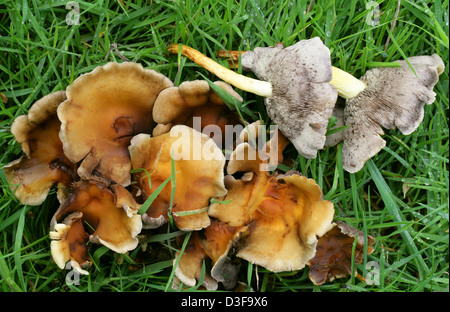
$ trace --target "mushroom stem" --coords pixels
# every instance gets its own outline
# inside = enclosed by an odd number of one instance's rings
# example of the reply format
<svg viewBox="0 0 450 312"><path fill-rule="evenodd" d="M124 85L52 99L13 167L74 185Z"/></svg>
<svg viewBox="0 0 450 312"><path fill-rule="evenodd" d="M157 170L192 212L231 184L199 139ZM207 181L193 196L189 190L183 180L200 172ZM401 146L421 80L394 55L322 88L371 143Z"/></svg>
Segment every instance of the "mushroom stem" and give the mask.
<svg viewBox="0 0 450 312"><path fill-rule="evenodd" d="M253 93L260 96L269 97L272 95L272 84L268 82L250 78L239 74L226 68L200 52L188 46L180 44L172 44L167 49L167 51L173 54L177 54L181 45L181 54L185 56L223 80L242 90ZM337 90L339 95L345 99L349 99L357 96L360 92L366 88L365 83L346 72L336 67L332 66L332 79L330 82ZM221 50L217 53L219 57L231 57L234 61L238 60L240 54L247 52L248 51L230 51Z"/></svg>
<svg viewBox="0 0 450 312"><path fill-rule="evenodd" d="M332 66L332 79L330 82L337 90L340 96L346 99L350 99L355 97L362 91L366 88L366 84L352 75L336 67Z"/></svg>
<svg viewBox="0 0 450 312"><path fill-rule="evenodd" d="M337 90L339 95L345 99L349 99L357 96L361 91L365 89L366 85L364 82L356 78L350 74L336 67L332 66L332 79L330 82ZM217 54L218 57L229 58L233 61L238 61L240 53L243 54L248 51L219 50Z"/></svg>
<svg viewBox="0 0 450 312"><path fill-rule="evenodd" d="M272 95L272 84L268 82L250 78L239 74L226 68L198 51L185 45L173 44L167 48L167 51L173 54L177 54L181 45L181 54L185 56L223 80L242 90L253 93L260 96L269 97Z"/></svg>

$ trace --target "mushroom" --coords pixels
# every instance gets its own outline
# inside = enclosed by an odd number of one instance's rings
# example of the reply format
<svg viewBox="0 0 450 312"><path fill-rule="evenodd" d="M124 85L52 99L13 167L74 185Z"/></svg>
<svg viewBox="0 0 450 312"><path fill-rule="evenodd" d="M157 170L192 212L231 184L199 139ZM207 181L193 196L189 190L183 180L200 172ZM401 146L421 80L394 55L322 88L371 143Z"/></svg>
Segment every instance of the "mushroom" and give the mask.
<svg viewBox="0 0 450 312"><path fill-rule="evenodd" d="M302 269L315 254L317 238L325 234L331 224L334 213L333 203L322 199L322 193L318 185L312 180L292 171L281 175L275 173L271 175L266 171L260 171L261 164L268 161L260 158L252 146L246 141L237 146L232 155L227 168L228 174L225 178L225 184L228 191L227 195L220 198L220 202L212 204L209 209L210 216L228 225L245 228L236 244L237 256L274 272L297 270ZM244 173L239 180L232 175L239 172Z"/></svg>
<svg viewBox="0 0 450 312"><path fill-rule="evenodd" d="M353 244L356 238L356 247L354 253L354 258L356 263L362 263L364 252L364 247L366 242L364 233L356 229L341 221L336 221L332 226L319 240L316 249L316 255L308 262L309 270L308 275L311 281L316 285L321 285L327 281L332 281L336 278L341 278L351 273L351 269ZM368 234L367 239L367 251L366 255L370 255L374 250L372 246L375 242L374 238ZM363 279L357 272L355 266L355 275L360 278Z"/></svg>
<svg viewBox="0 0 450 312"><path fill-rule="evenodd" d="M317 56L318 65L314 62L309 63L310 71L320 73L321 68L331 66L332 77L324 76L323 82L328 82L336 88L339 95L347 101L344 114L344 123L347 127L341 135L344 139L343 154L344 169L349 172L357 172L364 166L365 162L381 150L385 145L385 141L379 136L383 134L382 128L392 129L396 127L405 135L414 131L423 119L423 105L433 103L436 95L432 90L444 68L443 60L437 55L411 57L404 61L397 61L399 67L387 67L370 69L360 80L355 77L329 64L328 57L324 51L322 59ZM298 138L310 146L309 153L299 146L299 142L285 128L286 122L280 122L280 117L273 114L288 106L281 101L281 105L274 105L270 98L277 94L275 85L281 80L277 75L292 79L285 71L290 66L293 72L299 70L303 57L299 47L311 41L317 46L322 45L319 38L300 41L289 48L283 48L282 44L278 44L274 47L256 48L252 51L222 51L221 56L227 55L235 59L242 55L241 61L243 69L253 71L262 81L247 78L221 66L192 48L181 46L181 53L207 69L225 81L239 88L265 97L268 113L274 122L280 126L280 130L292 141L300 154L308 158L314 158L319 145L323 147L325 143L325 134L328 119L325 119L333 108L335 100L331 101L331 90L329 105L321 106L309 100L310 93L304 91L302 101L311 105L302 106L301 110L312 111L326 107L321 119L298 118L295 114L290 113L300 125L289 128L296 129L301 126L305 129L304 133L314 134L311 144L306 138ZM176 44L168 48L169 52L177 53L179 48ZM328 145L337 143L338 135L329 139ZM290 55L290 51L300 53ZM299 101L289 101L293 103L303 103ZM302 79L295 77L295 81Z"/></svg>
<svg viewBox="0 0 450 312"><path fill-rule="evenodd" d="M144 201L161 186L163 188L146 212L142 217L145 228L156 228L165 223L171 216L180 230L199 230L208 226L210 222L207 212L210 199L217 197L224 196L227 192L224 186L224 175L223 170L225 162L225 156L210 137L184 125L178 125L171 128L169 132L155 137L145 134L140 134L132 138L129 149L131 157L132 168L135 169L134 178L142 191ZM175 174L175 180L171 184L175 186L173 197L171 185L160 186ZM172 173L172 163L175 167Z"/></svg>
<svg viewBox="0 0 450 312"><path fill-rule="evenodd" d="M238 239L243 227L238 227L230 226L216 220L214 220L209 226L202 231L193 232L188 241L183 253L177 252L174 262L175 268L175 276L186 285L191 287L196 286L197 282L201 279L202 267L205 260L211 261L211 273L205 275L203 285L209 290L216 290L218 287L218 281L222 283L225 289L230 289L234 288L237 282L237 274L240 266L232 264L228 254L235 241Z"/></svg>
<svg viewBox="0 0 450 312"><path fill-rule="evenodd" d="M443 61L437 54L430 56L417 56L409 58L405 61L397 61L400 67L375 68L366 72L361 80L366 86L361 92L347 100L344 112L344 122L347 127L343 132L344 143L342 148L344 169L350 172L357 172L362 169L366 161L375 155L385 146L386 142L380 136L384 134L382 127L388 129L398 128L402 134L407 135L417 129L424 116L424 104L432 104L435 100L433 89L444 69Z"/></svg>
<svg viewBox="0 0 450 312"><path fill-rule="evenodd" d="M88 274L84 269L90 265L90 260L88 254L87 242L99 243L118 253L123 253L135 249L138 243L137 236L142 228L141 216L136 213L140 207L132 198L122 186L118 185L111 189L99 182L82 180L74 183L66 200L58 209L52 218L50 227L51 253L55 262L60 268L64 268L66 263L70 261L73 268L77 269L81 274Z"/></svg>
<svg viewBox="0 0 450 312"><path fill-rule="evenodd" d="M228 127L241 123L235 112L231 111L225 103L210 87L207 81L203 80L184 81L178 86L170 87L162 91L156 100L153 109L153 118L158 124L153 131L153 135L156 136L169 131L173 125L183 124L192 127L198 131L207 130L205 127L217 126L217 129L211 129L211 134L213 139L219 147L224 147L224 140L227 136L227 132L234 127ZM213 83L220 87L236 99L242 101L241 96L228 84L222 81L218 81ZM197 119L200 122L196 123Z"/></svg>
<svg viewBox="0 0 450 312"><path fill-rule="evenodd" d="M60 123L56 113L57 108L66 98L65 91L58 91L45 96L33 104L30 108L27 115L21 115L16 118L11 126L11 131L25 155L3 167L6 176L10 182L10 186L14 193L21 203L28 205L39 205L45 200L51 188L54 184L58 184L58 197L61 202L64 197L64 188L68 186L73 179L75 174L75 165L64 155L61 141L59 137Z"/></svg>
<svg viewBox="0 0 450 312"><path fill-rule="evenodd" d="M188 57L223 80L241 89L264 97L268 116L279 126L280 130L294 145L301 155L307 158L315 158L318 150L323 148L326 139L325 135L328 122L338 95L336 89L329 83L332 79L332 68L329 50L318 37L301 41L290 47L284 48L282 43L270 48L258 48L253 52L246 52L242 63L244 68L251 69L261 80L252 79L225 68L199 52L187 46L175 44L168 47L168 52L177 53L181 48L181 54Z"/></svg>
<svg viewBox="0 0 450 312"><path fill-rule="evenodd" d="M151 111L156 98L161 91L174 85L169 79L156 71L143 68L140 64L129 62L119 64L111 62L77 78L66 90L67 100L58 107L58 116L61 121L61 128L60 135L65 155L74 163L81 162L78 169L79 176L83 179L92 179L96 177L106 183L114 182L123 186L129 185L131 179L130 170L131 166L129 154L127 148L132 137L139 133L150 133L154 124Z"/></svg>

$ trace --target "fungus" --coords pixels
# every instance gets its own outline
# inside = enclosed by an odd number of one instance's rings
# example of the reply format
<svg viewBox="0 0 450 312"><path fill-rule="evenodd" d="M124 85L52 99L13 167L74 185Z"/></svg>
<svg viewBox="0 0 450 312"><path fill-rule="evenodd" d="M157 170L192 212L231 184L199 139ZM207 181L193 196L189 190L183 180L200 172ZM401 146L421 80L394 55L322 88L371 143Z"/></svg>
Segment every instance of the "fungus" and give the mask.
<svg viewBox="0 0 450 312"><path fill-rule="evenodd" d="M318 185L312 180L292 171L282 175L274 174L270 175L267 171L260 171L260 164L267 161L260 158L253 148L246 142L242 142L234 150L227 168L228 175L224 178L228 194L221 198L219 203L213 203L208 210L210 216L228 225L238 227L246 226L236 244L237 256L255 264L260 265L273 272L296 270L302 269L305 265L314 255L318 237L322 236L330 227L334 213L333 203L322 199L322 193ZM245 172L241 179L237 179L232 175L237 172ZM256 155L256 159L249 156Z"/></svg>
<svg viewBox="0 0 450 312"><path fill-rule="evenodd" d="M246 59L242 63L244 69L251 69L260 80L252 79L236 73L220 65L199 52L185 45L181 45L181 54L188 57L195 62L210 71L223 80L241 89L264 97L268 115L279 127L281 132L292 142L301 155L307 158L315 158L318 150L324 148L327 125L337 98L337 91L330 83L332 76L332 69L329 50L318 37L308 40L303 40L290 47L284 48L281 43L271 48L258 48L253 52L245 53ZM174 43L167 50L172 53L178 53L179 45Z"/></svg>
<svg viewBox="0 0 450 312"><path fill-rule="evenodd" d="M216 290L218 287L218 281L222 283L225 289L231 289L237 284L237 274L240 266L232 264L228 254L232 246L239 236L243 228L230 226L216 220L202 231L198 231L191 234L183 253L180 257L180 252L177 252L174 262L177 265L175 269L175 276L186 285L191 287L196 286L197 282L201 280L202 268L203 265L210 265L204 261L206 260L211 262L210 274L206 273L203 284L208 290Z"/></svg>
<svg viewBox="0 0 450 312"><path fill-rule="evenodd" d="M156 100L153 109L153 120L158 123L153 132L153 136L168 132L173 125L184 124L201 132L205 127L213 125L218 126L220 131L213 131L213 139L220 147L224 147L224 137L226 137L228 129L227 125L235 125L241 123L235 112L231 111L225 103L210 87L207 81L201 80L195 80L193 81L185 81L178 86L171 87L162 91ZM213 83L220 87L236 99L242 102L242 98L231 86L221 80ZM199 125L194 124L194 117L200 117L200 121Z"/></svg>
<svg viewBox="0 0 450 312"><path fill-rule="evenodd" d="M424 116L424 105L434 103L436 94L432 91L444 69L443 61L437 54L430 56L417 56L409 58L405 61L397 61L400 67L375 68L367 71L361 80L367 87L355 96L347 100L344 112L344 122L347 127L343 132L343 167L350 172L357 172L364 166L365 162L376 154L385 146L386 142L380 136L384 134L382 127L388 129L398 128L402 134L407 135L413 132L420 124Z"/></svg>
<svg viewBox="0 0 450 312"><path fill-rule="evenodd" d="M30 108L27 115L21 115L16 118L11 126L11 131L17 141L21 146L24 155L3 167L6 176L10 182L10 186L15 195L22 204L31 205L39 205L45 200L51 188L54 184L58 184L58 198L61 202L64 198L63 189L73 180L75 173L75 165L64 155L61 141L59 137L60 123L56 113L57 108L66 98L65 91L58 91L45 96L33 104Z"/></svg>
<svg viewBox="0 0 450 312"><path fill-rule="evenodd" d="M61 128L60 135L63 145L65 155L73 162L81 162L77 171L80 177L84 179L91 179L96 178L105 182L114 182L123 186L129 185L131 179L130 170L130 160L127 148L132 137L139 133L150 133L154 125L151 114L154 102L161 91L173 85L171 81L163 75L153 70L145 69L139 64L128 62L120 64L112 62L100 67L95 68L92 72L78 77L66 90L67 100L58 107L58 115L61 121Z"/></svg>
<svg viewBox="0 0 450 312"><path fill-rule="evenodd" d="M140 232L142 228L141 218L137 213L140 206L132 199L131 194L127 194L126 189L119 185L109 190L104 184L94 181L83 181L74 183L66 200L58 209L52 219L50 227L51 249L52 256L55 262L60 268L64 268L67 262L71 261L72 267L77 268L81 274L88 274L82 269L90 265L87 242L101 244L118 253L124 253L137 247L138 241L136 237Z"/></svg>
<svg viewBox="0 0 450 312"><path fill-rule="evenodd" d="M320 285L328 281L332 281L336 278L341 278L351 274L352 255L353 245L356 238L356 245L354 253L354 259L356 263L362 263L364 252L365 239L364 233L356 229L341 221L336 221L332 226L327 233L320 237L316 249L316 255L308 262L309 270L308 274L311 281L316 285ZM367 255L370 255L375 249L371 246L376 242L370 234L367 238ZM357 272L355 266L355 275L360 278L363 279Z"/></svg>
<svg viewBox="0 0 450 312"><path fill-rule="evenodd" d="M170 215L181 230L198 230L208 226L210 222L207 212L210 199L217 197L224 196L227 192L224 186L224 175L223 170L225 162L225 156L210 137L184 125L178 125L171 128L169 132L155 137L145 134L139 134L132 139L129 149L133 169L145 169L146 171L138 171L134 173L135 180L142 190L142 194L144 201L175 173L175 180L170 184L176 185L173 196L171 185L165 185L146 212L142 217L145 228L156 228L165 223ZM172 173L172 163L175 167Z"/></svg>
<svg viewBox="0 0 450 312"><path fill-rule="evenodd" d="M409 57L406 61L396 61L399 67L385 67L370 69L360 80L333 66L333 78L330 83L336 87L340 96L346 100L345 107L334 106L333 114L337 119L337 126L347 126L344 130L327 137L325 146L331 146L343 141L343 166L346 171L354 173L360 170L364 166L365 162L376 154L387 144L381 137L384 133L382 128L391 129L397 128L405 135L412 133L419 125L423 118L424 112L424 104L430 104L434 102L435 96L433 89L445 67L441 58L437 54L430 55ZM256 48L254 52L242 51L242 67L251 70L258 76L259 67L251 67L255 53L263 48ZM230 55L234 61L238 60L238 54L233 51L221 51L220 56Z"/></svg>
<svg viewBox="0 0 450 312"><path fill-rule="evenodd" d="M285 49L281 43L274 47L256 48L252 51L222 51L221 56L227 55L235 59L242 55L241 61L243 69L252 71L263 81L247 78L221 66L192 48L181 46L181 53L227 82L239 88L265 97L268 114L274 122L280 126L280 130L289 138L300 153L307 158L314 158L317 150L325 145L325 133L330 113L336 101L332 91L327 92L322 89L319 99L326 98L322 105L308 99L317 97L317 92L312 92L307 89L297 88L298 97L304 97L299 100L290 100L288 105L282 101L276 102L278 86L282 77L290 81L281 85L285 90L292 85L290 79L294 79L299 84L306 79L320 77L316 80L328 89L327 82L334 86L341 97L347 100L344 115L344 123L347 127L342 134L330 138L327 145L336 144L340 136L344 139L343 154L344 169L349 172L357 172L364 166L365 162L381 150L386 143L380 136L384 134L382 128L392 129L396 127L405 135L414 131L422 121L424 113L423 108L424 104L431 104L435 99L435 94L432 90L444 68L443 60L438 55L410 57L405 61L397 61L400 67L385 67L369 70L360 80L330 64L328 50L312 49L316 61L302 62L310 56L306 52L310 43L312 47L322 47L322 42L317 38L301 41ZM172 53L177 53L179 48L175 43L167 49ZM303 112L304 117L291 112L295 108ZM293 117L289 123L280 116L286 116L285 112L289 112L286 118ZM298 64L306 64L307 71ZM308 138L298 135L303 131ZM296 76L292 76L291 72L300 72ZM295 119L296 127L290 126ZM294 129L295 133L289 130Z"/></svg>

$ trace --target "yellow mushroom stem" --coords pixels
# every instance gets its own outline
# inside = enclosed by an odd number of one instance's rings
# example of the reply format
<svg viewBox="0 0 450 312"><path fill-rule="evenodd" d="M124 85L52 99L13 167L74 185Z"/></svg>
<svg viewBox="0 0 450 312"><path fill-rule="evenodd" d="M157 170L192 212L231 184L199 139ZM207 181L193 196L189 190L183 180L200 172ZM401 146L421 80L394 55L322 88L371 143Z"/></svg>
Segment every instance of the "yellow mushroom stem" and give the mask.
<svg viewBox="0 0 450 312"><path fill-rule="evenodd" d="M250 78L237 73L224 67L200 52L192 48L185 45L181 45L181 55L185 56L226 82L227 82L242 90L264 97L270 97L272 94L272 84L268 82ZM180 46L179 44L172 44L167 49L167 51L174 54L178 53Z"/></svg>
<svg viewBox="0 0 450 312"><path fill-rule="evenodd" d="M178 54L179 50L183 56L185 56L223 80L242 90L253 93L260 96L267 97L272 96L272 83L250 78L237 73L224 67L200 52L192 48L185 45L173 44L167 48L167 51L173 54ZM345 99L349 99L357 96L366 87L365 83L346 72L336 67L332 67L332 79L330 82L337 90L339 95ZM220 50L218 54L219 57L227 57L237 61L240 55L248 51L228 51Z"/></svg>
<svg viewBox="0 0 450 312"><path fill-rule="evenodd" d="M362 91L366 88L366 84L362 81L356 78L350 74L336 67L332 66L332 80L329 82L337 89L339 96L340 96L346 99L350 99L355 97Z"/></svg>

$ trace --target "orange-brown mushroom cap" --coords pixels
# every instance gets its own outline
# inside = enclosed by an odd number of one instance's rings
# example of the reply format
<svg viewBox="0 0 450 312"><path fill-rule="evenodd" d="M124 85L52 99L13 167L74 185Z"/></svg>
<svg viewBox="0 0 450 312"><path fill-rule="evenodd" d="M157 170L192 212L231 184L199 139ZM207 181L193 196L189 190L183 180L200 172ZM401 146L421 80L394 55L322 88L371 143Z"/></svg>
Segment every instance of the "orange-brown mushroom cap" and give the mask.
<svg viewBox="0 0 450 312"><path fill-rule="evenodd" d="M45 200L52 186L57 182L61 189L72 181L75 173L75 165L64 155L61 141L59 137L60 123L56 113L58 105L66 99L65 91L58 91L45 96L33 104L30 108L27 115L22 115L16 118L11 127L11 131L17 141L20 145L25 155L3 167L10 184L11 188L21 203L31 205L39 205ZM58 198L62 200L62 194L58 193Z"/></svg>
<svg viewBox="0 0 450 312"><path fill-rule="evenodd" d="M234 227L215 220L211 224L201 232L197 231L192 234L181 257L178 251L173 264L178 263L175 269L175 274L177 278L187 286L195 286L201 277L203 262L207 266L206 260L211 261L211 271L205 275L203 285L210 290L215 290L218 286L217 282L222 282L226 290L234 287L237 281L238 266L232 264L227 256L232 246L244 228L245 227Z"/></svg>
<svg viewBox="0 0 450 312"><path fill-rule="evenodd" d="M64 268L65 263L70 260L82 267L90 264L86 245L88 241L104 245L116 252L123 253L136 248L138 241L136 237L140 232L142 228L141 218L137 213L140 206L132 200L131 194L127 195L127 191L121 186L117 185L111 190L101 183L92 181L80 181L75 183L67 199L59 208L52 219L50 236L52 240L51 247L52 257L60 268Z"/></svg>
<svg viewBox="0 0 450 312"><path fill-rule="evenodd" d="M332 281L336 278L340 278L351 274L352 251L355 238L357 239L354 257L356 263L361 263L364 255L365 236L364 233L354 228L343 222L339 221L334 223L331 229L320 238L317 247L316 255L308 262L309 270L308 274L311 281L316 285L320 285L328 281ZM370 255L375 249L371 246L376 242L370 234L367 238L367 255Z"/></svg>
<svg viewBox="0 0 450 312"><path fill-rule="evenodd" d="M168 133L154 137L144 134L140 134L133 138L129 147L133 169L145 169L150 176L151 186L146 173L142 170L133 174L142 190L144 199L148 198L154 191L172 175L172 156L173 154L175 167L175 190L172 202L171 198L172 194L171 181L164 187L143 216L144 228L156 228L167 221L170 207L175 224L182 230L197 230L207 227L210 223L207 211L210 199L225 195L226 191L223 180L224 176L223 170L225 163L225 157L211 138L189 127L182 125L176 125Z"/></svg>
<svg viewBox="0 0 450 312"><path fill-rule="evenodd" d="M236 179L229 174L226 178L227 195L220 199L225 202L211 204L209 211L210 216L215 218L232 226L247 226L237 244L237 256L275 272L303 269L308 260L314 257L317 239L327 231L331 224L334 213L333 204L322 199L322 193L318 185L312 180L293 172L289 172L284 175L271 175L267 172L259 171L261 159L252 160L247 157L240 158L238 154L251 155L252 147L247 143L240 143L234 152L227 168L233 167L232 173L240 171L252 173L240 179Z"/></svg>
<svg viewBox="0 0 450 312"><path fill-rule="evenodd" d="M67 89L67 100L58 107L58 115L62 123L60 135L65 153L73 162L82 161L77 171L81 178L88 179L95 175L99 175L105 179L126 186L130 183L130 160L127 148L132 137L139 133L150 133L153 126L152 109L157 96L163 90L174 85L167 77L153 70L145 69L139 64L130 62L120 64L116 63L109 63L95 69L90 73L80 76Z"/></svg>
<svg viewBox="0 0 450 312"><path fill-rule="evenodd" d="M224 138L227 132L232 130L230 126L242 123L236 113L230 110L223 100L211 89L207 81L203 80L196 80L192 81L186 81L177 86L171 87L163 90L156 100L153 110L153 120L158 123L153 132L154 136L167 132L174 125L183 124L201 131L207 126L216 125L220 131L212 131L211 135L213 139L220 147L224 146ZM220 87L235 98L242 102L241 96L227 83L221 81L217 81L213 83ZM197 126L194 117L198 117L199 121Z"/></svg>

